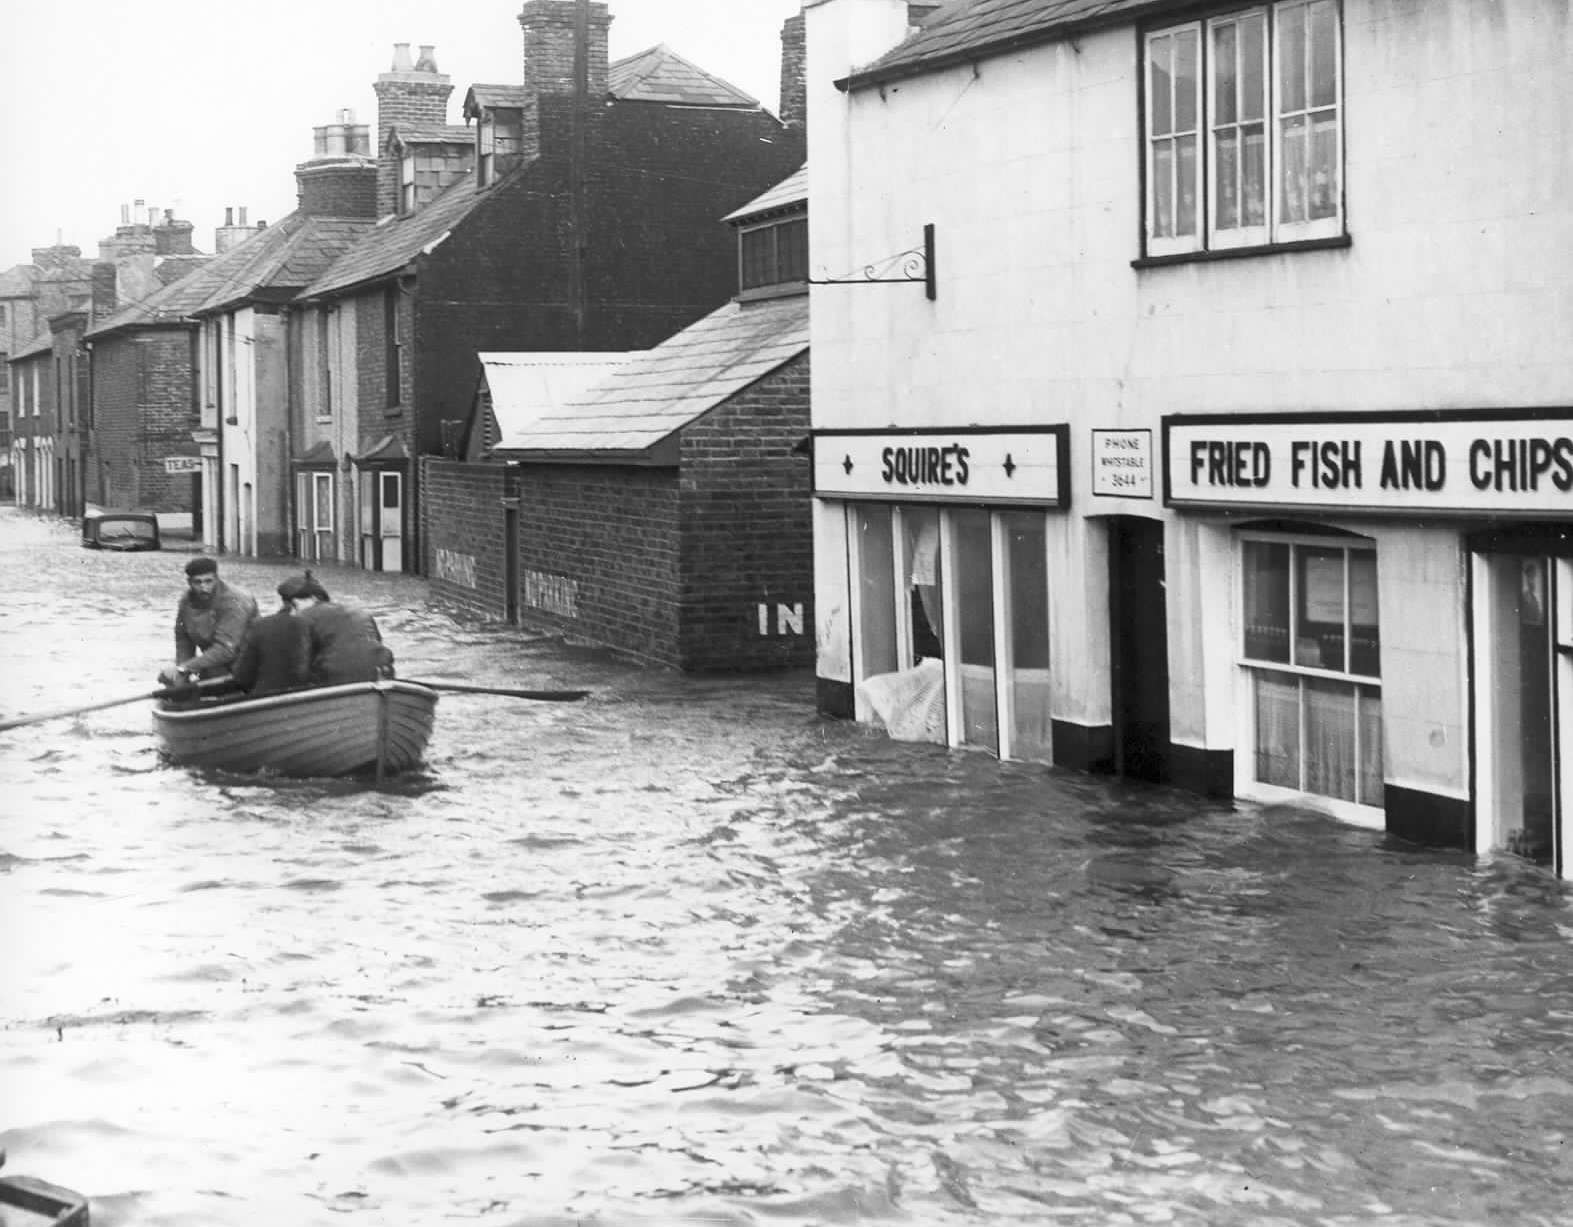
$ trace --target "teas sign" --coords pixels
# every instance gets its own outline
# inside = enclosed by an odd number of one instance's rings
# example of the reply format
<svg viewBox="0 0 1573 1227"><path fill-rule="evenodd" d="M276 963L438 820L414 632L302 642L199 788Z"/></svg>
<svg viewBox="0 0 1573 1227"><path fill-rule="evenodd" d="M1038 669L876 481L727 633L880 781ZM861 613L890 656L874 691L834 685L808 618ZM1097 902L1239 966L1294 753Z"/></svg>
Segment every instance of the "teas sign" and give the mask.
<svg viewBox="0 0 1573 1227"><path fill-rule="evenodd" d="M201 458L196 456L169 456L164 458L164 466L166 474L192 473L200 472L202 465Z"/></svg>
<svg viewBox="0 0 1573 1227"><path fill-rule="evenodd" d="M1385 512L1443 512L1490 515L1573 513L1573 410L1535 414L1442 412L1387 415L1336 414L1271 417L1173 415L1163 420L1166 501L1170 506L1281 508Z"/></svg>

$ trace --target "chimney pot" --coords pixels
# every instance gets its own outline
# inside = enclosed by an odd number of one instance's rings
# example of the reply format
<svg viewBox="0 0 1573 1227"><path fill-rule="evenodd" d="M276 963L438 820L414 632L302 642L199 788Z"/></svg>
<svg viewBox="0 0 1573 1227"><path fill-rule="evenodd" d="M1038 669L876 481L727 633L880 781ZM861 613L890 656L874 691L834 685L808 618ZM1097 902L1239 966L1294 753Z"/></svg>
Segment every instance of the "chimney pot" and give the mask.
<svg viewBox="0 0 1573 1227"><path fill-rule="evenodd" d="M239 225L243 226L247 226L247 220L248 206L240 206L238 210Z"/></svg>
<svg viewBox="0 0 1573 1227"><path fill-rule="evenodd" d="M225 212L225 220L224 225L227 227L233 226L233 207L226 207Z"/></svg>
<svg viewBox="0 0 1573 1227"><path fill-rule="evenodd" d="M424 43L420 48L420 55L415 66L415 71L422 72L437 73L438 69L434 56L434 45Z"/></svg>
<svg viewBox="0 0 1573 1227"><path fill-rule="evenodd" d="M391 71L396 73L412 71L412 67L410 55L410 43L394 43L394 56Z"/></svg>
<svg viewBox="0 0 1573 1227"><path fill-rule="evenodd" d="M121 206L121 225L129 225L130 221L130 206L123 203Z"/></svg>

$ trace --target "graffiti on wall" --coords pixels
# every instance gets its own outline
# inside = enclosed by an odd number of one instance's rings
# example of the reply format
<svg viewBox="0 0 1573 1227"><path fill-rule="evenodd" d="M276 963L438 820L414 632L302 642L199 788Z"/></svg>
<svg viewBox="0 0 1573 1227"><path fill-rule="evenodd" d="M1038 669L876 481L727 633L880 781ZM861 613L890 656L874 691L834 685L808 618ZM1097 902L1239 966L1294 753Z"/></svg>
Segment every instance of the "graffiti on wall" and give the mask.
<svg viewBox="0 0 1573 1227"><path fill-rule="evenodd" d="M528 606L563 618L578 618L579 582L568 577L530 571L523 573L523 601Z"/></svg>
<svg viewBox="0 0 1573 1227"><path fill-rule="evenodd" d="M435 552L434 565L434 577L472 589L477 588L476 569L476 560L473 555L459 553L439 547Z"/></svg>

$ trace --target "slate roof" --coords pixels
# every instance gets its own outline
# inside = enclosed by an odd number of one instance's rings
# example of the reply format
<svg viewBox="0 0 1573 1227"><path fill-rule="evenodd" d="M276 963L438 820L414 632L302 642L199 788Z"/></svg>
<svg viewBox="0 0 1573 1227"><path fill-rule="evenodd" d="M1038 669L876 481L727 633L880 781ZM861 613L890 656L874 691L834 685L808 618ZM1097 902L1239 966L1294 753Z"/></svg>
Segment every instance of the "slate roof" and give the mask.
<svg viewBox="0 0 1573 1227"><path fill-rule="evenodd" d="M11 355L9 360L13 362L53 351L53 333L46 327L25 345Z"/></svg>
<svg viewBox="0 0 1573 1227"><path fill-rule="evenodd" d="M211 295L221 282L225 266L242 263L248 240L220 256L214 257L185 276L165 285L144 299L121 305L118 310L87 330L88 337L100 336L126 328L180 323L189 320L192 313Z"/></svg>
<svg viewBox="0 0 1573 1227"><path fill-rule="evenodd" d="M406 145L419 144L472 144L474 140L474 131L465 125L433 124L418 124L409 123L396 125L390 129L389 140L396 140Z"/></svg>
<svg viewBox="0 0 1573 1227"><path fill-rule="evenodd" d="M473 84L467 92L461 112L467 117L475 117L482 108L523 108L528 102L529 94L525 87L521 85Z"/></svg>
<svg viewBox="0 0 1573 1227"><path fill-rule="evenodd" d="M169 285L208 263L214 257L204 254L191 254L187 255L169 256L159 259L154 268L154 275L165 285Z"/></svg>
<svg viewBox="0 0 1573 1227"><path fill-rule="evenodd" d="M0 298L25 297L32 296L37 269L31 265L17 265L0 273Z"/></svg>
<svg viewBox="0 0 1573 1227"><path fill-rule="evenodd" d="M928 17L923 27L872 64L850 73L845 83L851 88L868 86L1006 52L1020 47L1053 41L1096 28L1130 23L1147 14L1184 7L1189 0L951 0Z"/></svg>
<svg viewBox="0 0 1573 1227"><path fill-rule="evenodd" d="M666 44L660 44L645 51L616 62L609 67L609 93L618 100L715 107L759 108L758 100L722 79L699 68L673 51Z"/></svg>
<svg viewBox="0 0 1573 1227"><path fill-rule="evenodd" d="M311 298L339 292L403 268L427 247L441 239L465 216L478 198L474 175L468 171L427 206L408 216L390 216L359 235L360 241L305 288L304 297Z"/></svg>
<svg viewBox="0 0 1573 1227"><path fill-rule="evenodd" d="M806 164L792 174L754 199L726 216L725 221L740 221L799 204L806 206L808 198L808 169Z"/></svg>
<svg viewBox="0 0 1573 1227"><path fill-rule="evenodd" d="M305 216L296 212L255 235L234 250L250 256L238 269L223 268L218 288L195 309L199 312L212 311L247 300L266 290L300 291L328 271L376 224L368 219Z"/></svg>
<svg viewBox="0 0 1573 1227"><path fill-rule="evenodd" d="M557 413L543 417L530 428L528 445L510 450L535 458L550 458L549 453L640 453L649 450L700 416L806 350L809 345L809 298L800 295L743 304L732 301L654 348L634 354L611 375Z"/></svg>
<svg viewBox="0 0 1573 1227"><path fill-rule="evenodd" d="M494 447L527 447L527 429L541 417L560 412L565 405L579 398L629 359L630 354L614 352L573 352L478 353L491 402L491 411L496 431Z"/></svg>

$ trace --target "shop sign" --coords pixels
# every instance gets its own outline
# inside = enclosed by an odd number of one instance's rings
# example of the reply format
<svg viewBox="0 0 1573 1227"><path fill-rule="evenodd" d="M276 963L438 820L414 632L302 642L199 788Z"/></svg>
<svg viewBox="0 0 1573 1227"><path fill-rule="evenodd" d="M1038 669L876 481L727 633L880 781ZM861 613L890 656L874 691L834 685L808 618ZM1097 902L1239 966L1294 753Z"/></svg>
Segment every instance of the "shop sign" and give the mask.
<svg viewBox="0 0 1573 1227"><path fill-rule="evenodd" d="M1472 515L1549 514L1564 517L1573 512L1573 409L1538 411L1427 411L1382 415L1351 413L1263 416L1173 415L1163 418L1165 503L1177 507L1299 508L1347 512L1433 512Z"/></svg>
<svg viewBox="0 0 1573 1227"><path fill-rule="evenodd" d="M820 497L926 502L1013 503L1066 507L1069 503L1067 426L1021 429L963 428L951 431L881 431L825 430L814 432L815 494Z"/></svg>
<svg viewBox="0 0 1573 1227"><path fill-rule="evenodd" d="M1095 429L1091 430L1092 471L1092 491L1095 495L1120 498L1152 499L1153 493L1152 430L1145 429Z"/></svg>
<svg viewBox="0 0 1573 1227"><path fill-rule="evenodd" d="M164 466L166 474L174 474L200 472L202 463L200 457L192 456L172 456L164 458Z"/></svg>

